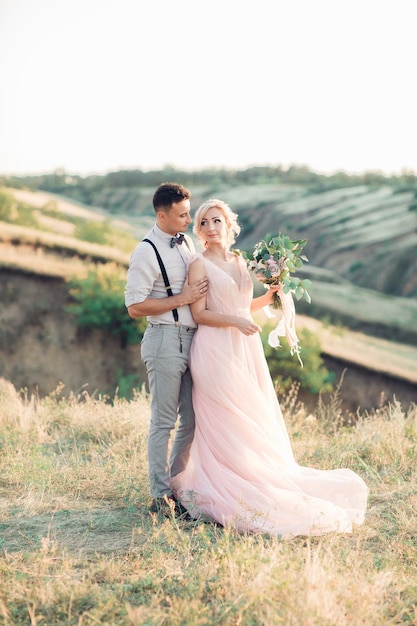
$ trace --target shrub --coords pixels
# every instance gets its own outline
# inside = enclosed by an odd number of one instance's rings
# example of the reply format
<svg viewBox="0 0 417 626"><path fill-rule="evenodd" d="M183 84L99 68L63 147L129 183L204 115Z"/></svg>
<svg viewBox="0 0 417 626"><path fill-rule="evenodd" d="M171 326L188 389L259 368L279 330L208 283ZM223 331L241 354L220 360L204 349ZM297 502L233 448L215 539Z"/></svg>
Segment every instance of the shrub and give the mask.
<svg viewBox="0 0 417 626"><path fill-rule="evenodd" d="M350 272L354 272L358 270L361 270L365 265L365 264L362 260L358 259L359 260L356 260L350 265L349 270Z"/></svg>
<svg viewBox="0 0 417 626"><path fill-rule="evenodd" d="M74 235L78 239L92 243L99 244L106 244L111 228L109 223L106 219L104 222L82 219L78 219L75 226Z"/></svg>
<svg viewBox="0 0 417 626"><path fill-rule="evenodd" d="M0 191L0 220L22 226L31 227L38 227L39 225L36 215L36 209L23 203L14 201L13 195Z"/></svg>
<svg viewBox="0 0 417 626"><path fill-rule="evenodd" d="M78 239L92 243L111 246L127 252L131 252L137 242L133 235L128 231L113 225L108 219L101 222L80 218L76 218L72 220L75 225L74 236Z"/></svg>
<svg viewBox="0 0 417 626"><path fill-rule="evenodd" d="M143 335L146 323L145 317L138 320L132 320L128 314L124 302L124 291L126 280L126 269L112 263L89 268L87 276L83 278L73 278L69 283L69 291L75 302L67 307L68 311L76 316L77 326L89 329L98 328L107 330L111 335L120 337L121 345L139 343Z"/></svg>
<svg viewBox="0 0 417 626"><path fill-rule="evenodd" d="M289 389L293 383L298 381L303 389L315 394L332 391L334 375L327 370L321 357L321 346L317 336L307 329L302 329L299 334L303 366L302 368L296 356L291 356L289 347L285 337L281 340L282 348L272 348L268 343L268 335L271 328L264 328L268 331L262 334L262 341L270 372L275 384L279 387L281 392Z"/></svg>
<svg viewBox="0 0 417 626"><path fill-rule="evenodd" d="M13 201L12 197L8 194L0 191L0 220L8 222L11 221L13 209Z"/></svg>

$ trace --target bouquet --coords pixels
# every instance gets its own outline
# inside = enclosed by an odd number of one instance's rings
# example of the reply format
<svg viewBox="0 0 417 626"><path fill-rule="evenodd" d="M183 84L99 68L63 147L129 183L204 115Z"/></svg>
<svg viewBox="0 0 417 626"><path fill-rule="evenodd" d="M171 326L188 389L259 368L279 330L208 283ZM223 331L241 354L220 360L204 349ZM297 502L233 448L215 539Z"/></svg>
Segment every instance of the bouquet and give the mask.
<svg viewBox="0 0 417 626"><path fill-rule="evenodd" d="M256 243L249 258L247 253L243 253L249 270L253 271L257 279L264 284L275 286L282 285L283 293L293 292L297 300L304 298L310 303L311 299L307 290L312 284L308 279L302 280L290 274L303 267L304 262L308 262L308 258L301 253L308 240L299 240L293 241L286 235L279 233L275 235L268 233L263 240ZM273 308L278 308L280 304L279 297L275 292Z"/></svg>
<svg viewBox="0 0 417 626"><path fill-rule="evenodd" d="M267 234L264 239L256 243L250 254L243 253L248 269L252 271L258 280L269 287L278 287L273 297L273 308L282 308L282 319L275 329L269 334L268 341L272 347L280 347L279 336L286 336L289 342L291 354L296 353L301 364L299 341L295 331L295 309L292 294L299 300L303 298L310 303L311 299L307 289L311 286L311 281L307 279L302 280L292 275L303 266L309 260L302 252L308 240L299 240L293 241L286 235L280 232L276 234Z"/></svg>

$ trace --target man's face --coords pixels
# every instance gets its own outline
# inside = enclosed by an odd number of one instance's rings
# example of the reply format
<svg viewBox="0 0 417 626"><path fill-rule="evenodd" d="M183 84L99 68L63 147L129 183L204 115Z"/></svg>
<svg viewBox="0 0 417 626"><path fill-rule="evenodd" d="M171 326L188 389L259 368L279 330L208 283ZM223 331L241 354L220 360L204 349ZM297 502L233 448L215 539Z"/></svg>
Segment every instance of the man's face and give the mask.
<svg viewBox="0 0 417 626"><path fill-rule="evenodd" d="M161 212L159 214L158 224L163 231L173 236L182 231L186 231L189 225L192 221L190 214L190 209L191 207L189 198L172 204L169 213Z"/></svg>

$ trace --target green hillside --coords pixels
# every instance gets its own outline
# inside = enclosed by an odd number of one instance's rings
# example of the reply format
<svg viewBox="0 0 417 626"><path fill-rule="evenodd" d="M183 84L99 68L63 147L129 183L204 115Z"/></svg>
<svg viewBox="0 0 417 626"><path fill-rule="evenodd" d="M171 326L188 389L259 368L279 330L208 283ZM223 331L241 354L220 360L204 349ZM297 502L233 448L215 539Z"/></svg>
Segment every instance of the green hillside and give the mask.
<svg viewBox="0 0 417 626"><path fill-rule="evenodd" d="M238 212L243 229L238 244L243 249L249 247L266 233L278 230L286 231L290 236L308 238L307 252L312 266L328 270L358 286L401 297L417 298L417 175L410 173L388 177L378 173L366 172L360 175L348 175L342 172L329 176L321 175L302 167L259 167L239 171L227 170L180 171L169 167L159 171L143 172L139 170L111 172L104 175L78 176L59 171L49 175L26 177L0 177L0 184L22 189L43 191L56 194L95 211L99 215L125 220L134 227L136 236L140 238L145 227L153 221L152 196L155 187L164 180L177 180L190 187L193 193L192 203L195 210L200 202L210 197L218 197L228 202Z"/></svg>
<svg viewBox="0 0 417 626"><path fill-rule="evenodd" d="M239 214L242 230L238 245L243 249L249 247L266 233L278 230L286 231L290 236L308 238L307 252L311 266L329 270L359 286L377 290L390 295L417 298L417 175L410 172L389 176L374 171L351 176L341 171L332 175L317 174L302 166L292 166L286 169L277 166L256 166L243 170L214 169L210 170L183 171L169 167L158 171L125 170L83 177L59 170L51 174L23 177L0 177L0 184L18 189L53 193L55 198L70 199L82 209L93 209L97 215L125 220L135 228L135 235L139 238L146 227L153 221L152 196L156 186L164 180L177 180L188 186L193 192L192 204L194 209L204 200L210 197L217 197L227 201Z"/></svg>
<svg viewBox="0 0 417 626"><path fill-rule="evenodd" d="M106 279L108 268L113 281L123 282L131 251L155 220L148 207L153 189L142 190L143 211L131 216L111 213L103 209L97 209L49 192L7 188L0 189L0 270L4 267L5 289L17 291L16 280L10 281L11 275L27 276L33 285L41 286L48 277L66 281L85 277L89 267ZM356 285L332 267L314 265L314 253L318 257L321 250L316 239L308 237L310 262L302 270L312 281L311 293L312 303L297 301L297 327L301 338L311 330L319 341L323 355L351 368L358 366L378 377L386 375L393 381L406 381L409 387L417 381L417 299L413 297L400 297ZM361 201L374 197L368 189L336 190L307 195L300 187L284 188L272 184L224 189L217 195L228 201L239 214L243 230L237 244L241 249L251 247L256 239L277 228L276 224L294 237L303 232L305 215L333 211L333 218L326 221L329 231L332 223L337 223L337 213L333 206L343 193ZM198 187L193 192L194 207L202 200L213 195L208 188ZM354 393L346 391L353 403L363 382L357 381ZM349 223L348 228L339 238L344 241L355 228ZM316 205L326 194L329 205L321 209ZM413 397L412 389L401 388L402 397ZM361 243L365 247L367 230L365 224ZM87 297L94 302L100 295L95 292ZM44 333L52 333L53 324L51 320ZM103 320L94 319L100 329L104 329ZM388 381L378 380L381 389L386 387ZM311 233L319 232L312 220ZM255 291L264 288L255 280ZM329 367L339 368L333 360ZM103 304L110 305L110 299L106 298ZM374 227L367 234L374 236ZM334 233L330 240L338 241ZM407 216L402 203L399 207ZM357 402L366 402L363 397Z"/></svg>

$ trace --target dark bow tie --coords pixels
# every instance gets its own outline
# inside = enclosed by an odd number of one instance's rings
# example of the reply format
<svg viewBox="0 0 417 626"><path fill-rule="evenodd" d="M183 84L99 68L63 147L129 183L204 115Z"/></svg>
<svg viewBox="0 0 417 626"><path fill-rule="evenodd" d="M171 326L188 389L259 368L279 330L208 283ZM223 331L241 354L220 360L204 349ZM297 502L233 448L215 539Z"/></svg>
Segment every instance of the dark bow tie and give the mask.
<svg viewBox="0 0 417 626"><path fill-rule="evenodd" d="M177 244L181 245L183 242L185 238L184 234L181 233L178 237L172 237L171 240L171 248L172 248Z"/></svg>

